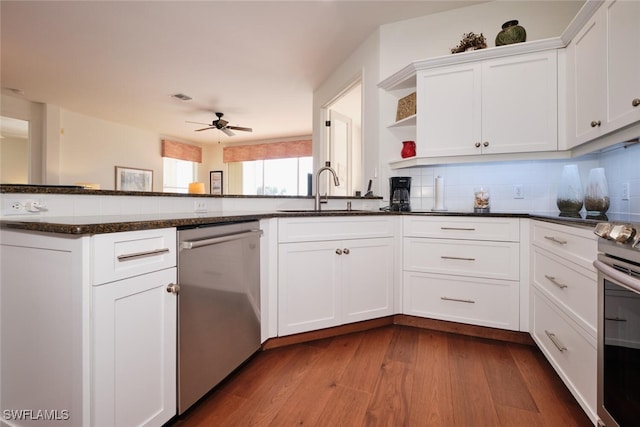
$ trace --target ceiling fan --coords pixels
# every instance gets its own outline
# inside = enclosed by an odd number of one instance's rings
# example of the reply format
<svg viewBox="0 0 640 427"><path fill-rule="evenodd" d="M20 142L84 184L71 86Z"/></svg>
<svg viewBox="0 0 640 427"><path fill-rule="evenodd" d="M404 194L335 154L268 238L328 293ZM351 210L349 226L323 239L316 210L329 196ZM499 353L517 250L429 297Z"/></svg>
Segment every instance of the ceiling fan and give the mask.
<svg viewBox="0 0 640 427"><path fill-rule="evenodd" d="M194 130L197 131L202 131L212 129L217 129L225 133L226 135L231 136L236 135L232 130L252 132L252 128L233 126L229 126L227 121L221 118L225 115L220 112L216 112L217 120L213 120L211 124L204 128ZM187 122L190 123L203 124L205 123L191 122Z"/></svg>

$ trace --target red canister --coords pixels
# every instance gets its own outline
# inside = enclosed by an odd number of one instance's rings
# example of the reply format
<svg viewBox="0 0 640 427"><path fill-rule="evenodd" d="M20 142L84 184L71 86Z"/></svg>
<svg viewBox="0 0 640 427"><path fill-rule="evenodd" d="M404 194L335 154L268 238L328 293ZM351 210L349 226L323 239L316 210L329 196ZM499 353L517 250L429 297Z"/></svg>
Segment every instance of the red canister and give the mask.
<svg viewBox="0 0 640 427"><path fill-rule="evenodd" d="M416 155L416 145L414 141L404 141L402 142L403 146L401 152L401 157L403 158L412 157Z"/></svg>

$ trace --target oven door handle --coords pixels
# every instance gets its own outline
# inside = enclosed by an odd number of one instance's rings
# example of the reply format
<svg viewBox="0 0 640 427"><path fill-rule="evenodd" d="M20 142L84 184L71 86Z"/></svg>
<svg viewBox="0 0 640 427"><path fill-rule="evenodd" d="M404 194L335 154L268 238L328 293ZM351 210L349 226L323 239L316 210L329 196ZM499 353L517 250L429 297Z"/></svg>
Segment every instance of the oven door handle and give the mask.
<svg viewBox="0 0 640 427"><path fill-rule="evenodd" d="M616 281L621 285L633 292L640 294L640 279L635 278L632 276L616 269L605 263L599 260L595 260L593 264L596 269L606 276Z"/></svg>

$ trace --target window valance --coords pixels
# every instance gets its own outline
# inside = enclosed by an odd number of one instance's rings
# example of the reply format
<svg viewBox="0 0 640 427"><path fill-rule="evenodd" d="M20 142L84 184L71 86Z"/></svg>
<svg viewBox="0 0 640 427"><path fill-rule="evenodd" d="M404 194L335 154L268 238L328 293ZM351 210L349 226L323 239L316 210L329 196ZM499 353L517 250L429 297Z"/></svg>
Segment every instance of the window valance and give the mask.
<svg viewBox="0 0 640 427"><path fill-rule="evenodd" d="M202 151L201 147L168 140L162 140L162 157L165 157L194 162L201 163L202 161Z"/></svg>
<svg viewBox="0 0 640 427"><path fill-rule="evenodd" d="M247 145L236 145L223 148L223 162L227 163L232 162L236 162L273 159L301 157L305 157L312 156L312 140L298 140L296 141L286 141L282 142L266 143Z"/></svg>

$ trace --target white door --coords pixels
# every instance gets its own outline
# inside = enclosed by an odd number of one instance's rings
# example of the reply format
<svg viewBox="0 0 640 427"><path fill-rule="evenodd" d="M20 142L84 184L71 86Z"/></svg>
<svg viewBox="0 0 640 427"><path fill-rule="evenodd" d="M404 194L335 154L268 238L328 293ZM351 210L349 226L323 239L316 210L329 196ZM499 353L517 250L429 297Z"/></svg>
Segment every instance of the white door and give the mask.
<svg viewBox="0 0 640 427"><path fill-rule="evenodd" d="M331 166L336 172L340 180L340 186L337 187L331 183L327 184L328 194L335 196L346 196L352 194L351 188L352 160L352 119L333 110L328 110L329 134L327 147L329 152L327 158L331 161Z"/></svg>

